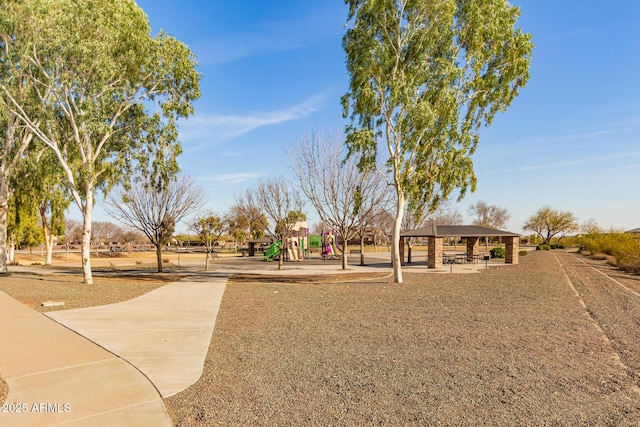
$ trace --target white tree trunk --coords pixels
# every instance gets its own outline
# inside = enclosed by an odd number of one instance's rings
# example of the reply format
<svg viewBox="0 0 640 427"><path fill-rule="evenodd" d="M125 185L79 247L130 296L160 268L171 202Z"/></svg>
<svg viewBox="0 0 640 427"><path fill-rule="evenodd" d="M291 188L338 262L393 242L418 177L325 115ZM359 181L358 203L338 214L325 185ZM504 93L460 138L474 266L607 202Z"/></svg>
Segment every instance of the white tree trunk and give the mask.
<svg viewBox="0 0 640 427"><path fill-rule="evenodd" d="M393 268L394 283L402 283L403 281L399 250L400 238L401 225L403 217L404 209L406 202L401 191L397 191L398 199L397 208L392 236L391 256Z"/></svg>
<svg viewBox="0 0 640 427"><path fill-rule="evenodd" d="M49 227L42 227L44 228L45 240L45 247L46 251L45 260L45 265L51 265L52 263L52 255L54 243L54 236Z"/></svg>
<svg viewBox="0 0 640 427"><path fill-rule="evenodd" d="M0 176L0 200L0 273L5 273L8 271L7 264L8 238L7 240L7 224L8 202L9 195L6 178L4 180L4 172Z"/></svg>
<svg viewBox="0 0 640 427"><path fill-rule="evenodd" d="M84 283L91 286L93 283L90 258L91 232L92 211L93 203L93 191L88 188L85 195L86 197L86 202L83 208L83 222L82 245L82 264Z"/></svg>

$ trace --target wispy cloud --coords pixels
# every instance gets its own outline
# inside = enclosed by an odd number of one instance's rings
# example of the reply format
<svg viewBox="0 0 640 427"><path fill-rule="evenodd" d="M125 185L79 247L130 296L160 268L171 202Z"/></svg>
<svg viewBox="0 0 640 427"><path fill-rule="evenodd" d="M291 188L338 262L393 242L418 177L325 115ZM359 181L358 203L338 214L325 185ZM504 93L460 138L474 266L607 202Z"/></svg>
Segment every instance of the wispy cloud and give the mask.
<svg viewBox="0 0 640 427"><path fill-rule="evenodd" d="M561 168L585 164L602 162L640 156L640 151L634 151L636 152L621 153L599 156L580 158L559 162L531 165L527 165L520 167L498 170L493 170L486 172L486 175L492 175L516 172L527 172Z"/></svg>
<svg viewBox="0 0 640 427"><path fill-rule="evenodd" d="M216 145L240 136L259 128L305 118L316 112L327 97L327 93L321 93L312 96L302 102L284 109L264 112L252 112L242 115L208 114L197 114L192 118L180 124L180 139L186 142L195 141L201 144L187 148L189 152L199 151L212 145Z"/></svg>
<svg viewBox="0 0 640 427"><path fill-rule="evenodd" d="M630 20L628 21L622 21L605 26L597 26L585 28L571 30L551 36L550 39L552 40L567 39L585 36L587 35L608 33L617 29L630 26L632 27L636 27L640 21L636 20Z"/></svg>
<svg viewBox="0 0 640 427"><path fill-rule="evenodd" d="M300 49L312 45L324 37L339 37L344 30L341 22L336 20L335 14L326 13L294 20L254 23L250 27L244 26L237 28L235 33L227 34L214 37L192 46L198 58L198 62L204 66L231 62L248 57L276 52L282 52Z"/></svg>
<svg viewBox="0 0 640 427"><path fill-rule="evenodd" d="M257 173L229 173L225 174L220 174L207 177L200 178L200 181L209 182L223 183L228 184L238 184L249 180L256 179L262 176L261 174Z"/></svg>

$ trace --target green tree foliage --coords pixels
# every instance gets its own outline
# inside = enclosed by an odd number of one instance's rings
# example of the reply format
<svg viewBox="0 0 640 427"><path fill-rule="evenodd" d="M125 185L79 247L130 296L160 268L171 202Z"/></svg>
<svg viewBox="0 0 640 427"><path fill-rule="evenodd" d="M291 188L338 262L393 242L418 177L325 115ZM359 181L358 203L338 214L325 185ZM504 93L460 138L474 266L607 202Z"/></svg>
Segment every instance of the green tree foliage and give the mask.
<svg viewBox="0 0 640 427"><path fill-rule="evenodd" d="M540 209L525 222L523 229L533 231L543 240L543 244L549 244L554 237L560 239L569 233L577 232L578 228L577 220L572 212L566 211L555 210L547 205Z"/></svg>
<svg viewBox="0 0 640 427"><path fill-rule="evenodd" d="M176 159L180 152L176 123L179 118L189 116L193 111L192 102L199 97L199 76L192 53L184 44L163 32L152 38L146 14L131 0L25 0L6 4L7 20L4 26L11 36L5 39L6 48L17 60L11 72L22 74L35 97L18 98L8 83L0 82L0 92L11 114L16 115L26 127L54 152L64 171L73 199L83 213L83 270L86 283L92 283L90 263L91 219L95 190L109 188L135 170L147 172L149 185L157 188L178 170Z"/></svg>
<svg viewBox="0 0 640 427"><path fill-rule="evenodd" d="M13 262L13 253L15 248L31 248L40 244L43 242L43 235L41 227L38 226L38 207L28 193L20 192L14 192L9 201L9 207L7 219L8 241L10 249L9 252L9 259Z"/></svg>
<svg viewBox="0 0 640 427"><path fill-rule="evenodd" d="M189 225L190 229L198 234L199 239L205 246L206 251L205 266L205 271L208 271L208 268L210 255L213 251L213 246L216 241L218 241L227 228L227 221L221 217L212 212L208 212L203 216L194 218Z"/></svg>
<svg viewBox="0 0 640 427"><path fill-rule="evenodd" d="M349 152L360 155L360 169L373 168L379 152L388 153L387 165L397 198L392 251L395 282L402 282L398 249L400 227L405 206L432 212L457 189L461 199L469 189L474 191L476 183L471 157L479 141L479 133L482 126L491 124L497 111L505 111L528 80L532 48L531 37L515 27L520 10L504 0L346 0L349 6L348 28L343 40L350 77L349 90L342 98L344 114L351 122L346 129ZM377 149L380 140L385 150Z"/></svg>
<svg viewBox="0 0 640 427"><path fill-rule="evenodd" d="M226 216L226 221L228 226L229 232L237 242L244 243L249 240L263 238L264 232L268 225L267 219L261 208L257 206L247 204L246 199L241 200L237 198L236 204L232 206L229 212Z"/></svg>
<svg viewBox="0 0 640 427"><path fill-rule="evenodd" d="M65 232L64 213L71 201L68 190L64 184L64 174L52 151L41 147L33 147L26 157L13 180L14 191L24 199L28 199L37 211L41 230L42 242L46 247L45 265L50 265L52 261L52 254L55 236L63 236Z"/></svg>
<svg viewBox="0 0 640 427"><path fill-rule="evenodd" d="M8 242L8 220L9 200L14 190L11 184L11 178L15 176L17 169L21 167L24 156L33 138L33 134L25 130L20 121L19 117L9 109L6 102L7 100L0 90L0 273L7 272L7 258L6 249L8 245L13 247L14 242ZM14 98L28 104L29 97L34 95L29 90L30 86L28 80L24 78L25 74L30 68L29 64L18 67L18 58L13 49L9 49L9 45L18 45L19 41L12 39L13 29L17 23L12 21L8 9L17 2L10 0L0 2L0 83L4 89L10 92Z"/></svg>

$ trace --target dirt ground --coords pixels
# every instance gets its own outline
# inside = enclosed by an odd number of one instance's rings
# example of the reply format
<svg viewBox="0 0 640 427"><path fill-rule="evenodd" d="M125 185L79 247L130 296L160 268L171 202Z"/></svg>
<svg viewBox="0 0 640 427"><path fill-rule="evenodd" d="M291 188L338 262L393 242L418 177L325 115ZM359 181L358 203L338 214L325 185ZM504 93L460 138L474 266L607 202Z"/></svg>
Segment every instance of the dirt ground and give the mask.
<svg viewBox="0 0 640 427"><path fill-rule="evenodd" d="M405 274L405 284L390 284L388 279L345 283L305 283L247 280L230 281L224 296L201 379L190 388L164 401L176 426L247 425L582 425L636 425L640 424L639 358L634 352L640 327L640 299L574 259L570 254L542 251L521 258L520 265L492 268L479 274L459 275ZM582 295L582 285L591 289L583 297L588 309L583 308L568 279ZM629 283L639 285L634 277Z"/></svg>
<svg viewBox="0 0 640 427"><path fill-rule="evenodd" d="M533 425L545 426L640 425L640 355L636 351L640 330L640 278L621 274L605 264L562 252L537 251L520 258L520 265L495 267L478 274L461 275L405 273L405 284L393 284L383 274L360 276L333 276L328 280L298 276L285 278L238 275L229 282L221 305L202 376L196 384L164 402L176 426L251 425ZM13 275L0 283L0 289L35 307L43 297L68 300L67 308L108 303L128 299L163 284L144 280L99 278L105 281L91 292L67 276L47 279ZM0 379L0 403L6 391ZM598 272L609 274L615 282Z"/></svg>
<svg viewBox="0 0 640 427"><path fill-rule="evenodd" d="M173 274L164 275L142 274L130 275L126 273L121 273L116 277L101 277L94 274L94 284L90 286L84 284L81 275L55 274L46 275L23 273L10 273L2 278L0 285L0 290L36 310L42 312L103 305L128 300L144 294L158 287L180 279L181 275ZM45 301L65 302L63 306L46 307L41 305Z"/></svg>

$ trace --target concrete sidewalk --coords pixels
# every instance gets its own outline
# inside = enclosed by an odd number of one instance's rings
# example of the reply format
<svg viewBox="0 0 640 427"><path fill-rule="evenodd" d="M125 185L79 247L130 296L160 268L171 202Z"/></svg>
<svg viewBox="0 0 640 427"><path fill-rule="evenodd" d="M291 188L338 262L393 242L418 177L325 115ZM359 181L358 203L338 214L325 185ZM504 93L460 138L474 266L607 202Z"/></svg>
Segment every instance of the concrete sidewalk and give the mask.
<svg viewBox="0 0 640 427"><path fill-rule="evenodd" d="M149 378L163 397L168 397L185 389L197 381L201 376L216 318L228 276L221 274L210 273L205 275L191 275L182 281L169 284L129 301L109 305L45 313L51 318L130 362Z"/></svg>
<svg viewBox="0 0 640 427"><path fill-rule="evenodd" d="M107 425L130 426L172 426L171 422L158 392L145 376L127 362L15 300L4 293L0 293L0 374L8 384L9 394L0 414L0 426L90 426Z"/></svg>

